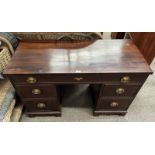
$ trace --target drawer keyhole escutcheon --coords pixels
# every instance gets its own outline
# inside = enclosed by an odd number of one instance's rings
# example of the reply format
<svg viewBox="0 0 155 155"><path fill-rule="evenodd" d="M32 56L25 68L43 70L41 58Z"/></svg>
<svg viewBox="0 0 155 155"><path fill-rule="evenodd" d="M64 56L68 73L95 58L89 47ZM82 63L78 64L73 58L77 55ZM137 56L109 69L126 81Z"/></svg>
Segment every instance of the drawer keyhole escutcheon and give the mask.
<svg viewBox="0 0 155 155"><path fill-rule="evenodd" d="M38 103L37 106L37 108L42 109L46 107L46 104L44 103Z"/></svg>
<svg viewBox="0 0 155 155"><path fill-rule="evenodd" d="M82 81L84 79L81 77L75 77L74 80L78 81Z"/></svg>
<svg viewBox="0 0 155 155"><path fill-rule="evenodd" d="M122 83L129 83L131 80L132 79L128 76L124 76L121 80Z"/></svg>
<svg viewBox="0 0 155 155"><path fill-rule="evenodd" d="M33 89L32 92L32 94L37 95L41 94L41 90L37 89Z"/></svg>
<svg viewBox="0 0 155 155"><path fill-rule="evenodd" d="M125 93L125 89L121 88L117 88L119 89L116 89L116 94L120 95Z"/></svg>
<svg viewBox="0 0 155 155"><path fill-rule="evenodd" d="M119 106L120 105L116 102L113 102L109 105L113 108L115 108Z"/></svg>
<svg viewBox="0 0 155 155"><path fill-rule="evenodd" d="M28 77L30 78L27 78L27 83L31 84L35 84L37 82L36 78L32 77Z"/></svg>

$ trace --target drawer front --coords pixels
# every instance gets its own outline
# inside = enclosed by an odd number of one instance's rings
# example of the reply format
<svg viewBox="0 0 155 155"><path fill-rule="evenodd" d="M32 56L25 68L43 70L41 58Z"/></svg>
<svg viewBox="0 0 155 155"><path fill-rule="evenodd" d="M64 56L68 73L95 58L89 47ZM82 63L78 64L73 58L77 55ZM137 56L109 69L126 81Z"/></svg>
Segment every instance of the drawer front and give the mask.
<svg viewBox="0 0 155 155"><path fill-rule="evenodd" d="M56 86L54 85L44 85L30 86L20 85L16 85L16 89L18 93L21 98L57 98L57 93Z"/></svg>
<svg viewBox="0 0 155 155"><path fill-rule="evenodd" d="M121 97L125 96L134 97L140 88L142 86L138 85L103 85L102 91L101 95L104 96L116 96L120 97L123 96Z"/></svg>
<svg viewBox="0 0 155 155"><path fill-rule="evenodd" d="M36 85L42 83L87 83L92 82L94 83L99 81L99 76L98 76L94 74L86 75L88 74L82 74L84 75L78 74L56 74L58 75L54 74L56 75L28 75L30 76L25 75L21 75L11 76L10 80L11 79L15 84L19 84ZM100 78L100 83L102 80L102 82L105 80L101 79Z"/></svg>
<svg viewBox="0 0 155 155"><path fill-rule="evenodd" d="M96 106L96 110L100 110L111 111L127 111L127 110L131 103L133 99L127 98L105 98L100 100L99 100Z"/></svg>
<svg viewBox="0 0 155 155"><path fill-rule="evenodd" d="M41 83L49 83L51 82L50 75L43 75L39 74L41 75L9 75L10 80L14 83L17 84L32 85L37 85Z"/></svg>
<svg viewBox="0 0 155 155"><path fill-rule="evenodd" d="M56 111L60 111L60 105L58 101L58 100L53 99L53 100L40 99L36 99L34 100L24 100L23 102L26 108L26 111L29 112L45 112Z"/></svg>
<svg viewBox="0 0 155 155"><path fill-rule="evenodd" d="M120 74L116 73L112 74L111 73L107 74L82 74L76 73L74 74L52 74L28 75L9 75L9 78L16 84L23 84L32 85L36 85L39 83L96 83L111 82L115 82L124 84L137 83L143 83L147 77L149 75L144 73L142 74Z"/></svg>

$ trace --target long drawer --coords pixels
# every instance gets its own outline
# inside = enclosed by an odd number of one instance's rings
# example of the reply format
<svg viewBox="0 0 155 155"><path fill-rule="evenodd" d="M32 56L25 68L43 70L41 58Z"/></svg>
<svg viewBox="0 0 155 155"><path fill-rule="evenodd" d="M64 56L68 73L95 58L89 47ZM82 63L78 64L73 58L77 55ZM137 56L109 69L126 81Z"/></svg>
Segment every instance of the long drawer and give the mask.
<svg viewBox="0 0 155 155"><path fill-rule="evenodd" d="M136 83L143 83L147 77L149 75L144 73L134 74L124 74L126 73L118 74L119 73L107 74L84 74L76 73L74 74L47 74L41 75L43 74L35 75L36 74L30 75L9 75L9 78L16 84L23 84L32 85L36 85L40 83L78 83L104 83L113 82L125 84Z"/></svg>

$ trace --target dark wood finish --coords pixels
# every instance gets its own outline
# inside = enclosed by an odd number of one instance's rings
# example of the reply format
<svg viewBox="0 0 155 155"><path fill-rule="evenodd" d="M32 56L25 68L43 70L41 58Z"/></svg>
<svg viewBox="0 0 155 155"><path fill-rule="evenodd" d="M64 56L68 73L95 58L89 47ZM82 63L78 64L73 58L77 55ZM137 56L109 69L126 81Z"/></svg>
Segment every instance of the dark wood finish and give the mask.
<svg viewBox="0 0 155 155"><path fill-rule="evenodd" d="M153 60L155 56L155 32L128 32L129 39L130 38L131 38L137 47L138 47L145 58L148 64L152 64L151 63ZM125 35L125 33L123 32L113 32L112 35L112 39L124 39Z"/></svg>
<svg viewBox="0 0 155 155"><path fill-rule="evenodd" d="M127 110L131 103L133 99L131 98L101 98L101 99L99 103L98 105L97 103L96 110L98 111L102 110L101 109L106 112L109 111L113 111L117 112L115 111L121 112L122 110L122 113L126 111L127 113ZM112 102L117 102L118 104L118 106L116 107L111 107Z"/></svg>
<svg viewBox="0 0 155 155"><path fill-rule="evenodd" d="M57 95L56 86L49 84L44 85L40 84L36 86L32 85L31 86L23 85L16 85L16 89L19 95L23 98L57 98ZM39 94L35 94L34 95L33 90L37 90L36 89L40 91L40 93Z"/></svg>
<svg viewBox="0 0 155 155"><path fill-rule="evenodd" d="M130 32L129 34L134 43L135 43L140 50L143 55L147 61L150 65L153 60L155 56L155 32Z"/></svg>
<svg viewBox="0 0 155 155"><path fill-rule="evenodd" d="M60 106L58 106L58 101L55 99L47 99L49 100L45 99L34 99L32 100L28 99L30 100L25 100L22 102L26 105L27 109L27 112L47 112L56 111L60 111ZM38 104L45 104L45 107L40 108L39 109Z"/></svg>
<svg viewBox="0 0 155 155"><path fill-rule="evenodd" d="M79 80L78 82L77 78L81 78L80 83L105 83L107 84L112 82L110 81L122 84L121 79L125 76L129 76L131 79L129 83L132 84L138 83L141 84L144 82L148 75L145 73L108 73L88 73L80 74L82 73L69 74L71 73L64 74L66 73L60 74L51 74L47 73L49 74L37 74L19 75L10 75L9 73L9 78L10 78L12 82L18 85L35 85L33 86L40 84L61 83L59 84L63 83L64 85L64 81L69 84L70 83L79 83ZM36 79L36 83L32 84L30 84L26 81L29 77L33 77Z"/></svg>
<svg viewBox="0 0 155 155"><path fill-rule="evenodd" d="M146 73L151 71L145 60L131 40L108 40L104 41L100 40L84 48L76 49L69 49L69 44L67 49L53 49L54 45L49 43L21 43L18 48L15 54L7 68L4 74L28 74L26 75L33 74L70 74L68 73L74 74L99 73ZM55 45L55 48L60 48L58 47ZM79 44L76 45L79 47Z"/></svg>
<svg viewBox="0 0 155 155"><path fill-rule="evenodd" d="M134 96L134 94L140 89L138 88L142 86L138 85L116 85L113 84L109 85L103 85L102 88L102 96L115 96L119 97L130 96ZM117 93L118 89L122 89L124 90L124 94L122 91L122 94Z"/></svg>
<svg viewBox="0 0 155 155"><path fill-rule="evenodd" d="M47 116L52 116L61 117L61 111L49 111L47 112L48 111L40 112L36 111L38 112L31 112L33 111L30 112L26 111L26 113L29 117L42 116L42 117Z"/></svg>
<svg viewBox="0 0 155 155"><path fill-rule="evenodd" d="M111 38L114 39L124 39L125 33L126 32L112 32L111 34Z"/></svg>
<svg viewBox="0 0 155 155"><path fill-rule="evenodd" d="M80 44L78 43L74 43L74 48L72 43L67 43L64 45L56 43L21 43L18 48L13 58L5 71L5 75L11 80L17 91L27 110L27 114L32 115L61 115L60 103L62 94L60 87L60 84L90 84L93 91L94 99L94 115L105 114L125 114L129 106L148 76L152 71L148 65L140 52L131 40L102 40L91 43L91 45L86 42ZM126 89L124 93L120 95L116 94L116 88L121 88ZM33 89L41 89L42 94L35 95L31 94ZM115 108L110 106L110 102L119 102L119 105ZM124 83L122 79L127 76L128 81ZM38 102L42 104L38 105L43 108L38 110L37 106ZM95 89L96 84L100 84ZM35 81L28 80L29 78ZM45 104L47 105L45 109Z"/></svg>

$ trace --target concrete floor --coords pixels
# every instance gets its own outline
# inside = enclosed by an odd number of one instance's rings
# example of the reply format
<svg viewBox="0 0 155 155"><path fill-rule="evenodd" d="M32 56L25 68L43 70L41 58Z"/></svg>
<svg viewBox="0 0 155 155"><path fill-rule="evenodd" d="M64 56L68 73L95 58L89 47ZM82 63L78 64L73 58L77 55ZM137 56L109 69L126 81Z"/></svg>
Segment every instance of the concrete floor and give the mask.
<svg viewBox="0 0 155 155"><path fill-rule="evenodd" d="M155 74L149 76L149 77L138 94L133 102L130 107L127 114L124 116L113 115L109 116L104 115L95 117L92 114L92 109L91 107L92 103L89 97L88 87L87 85L71 86L67 86L66 90L66 98L63 102L62 115L62 117L36 117L30 118L23 114L21 121L26 122L138 122L146 122L155 121ZM155 61L150 65L153 70L155 73ZM109 36L107 33L106 35L107 39Z"/></svg>

